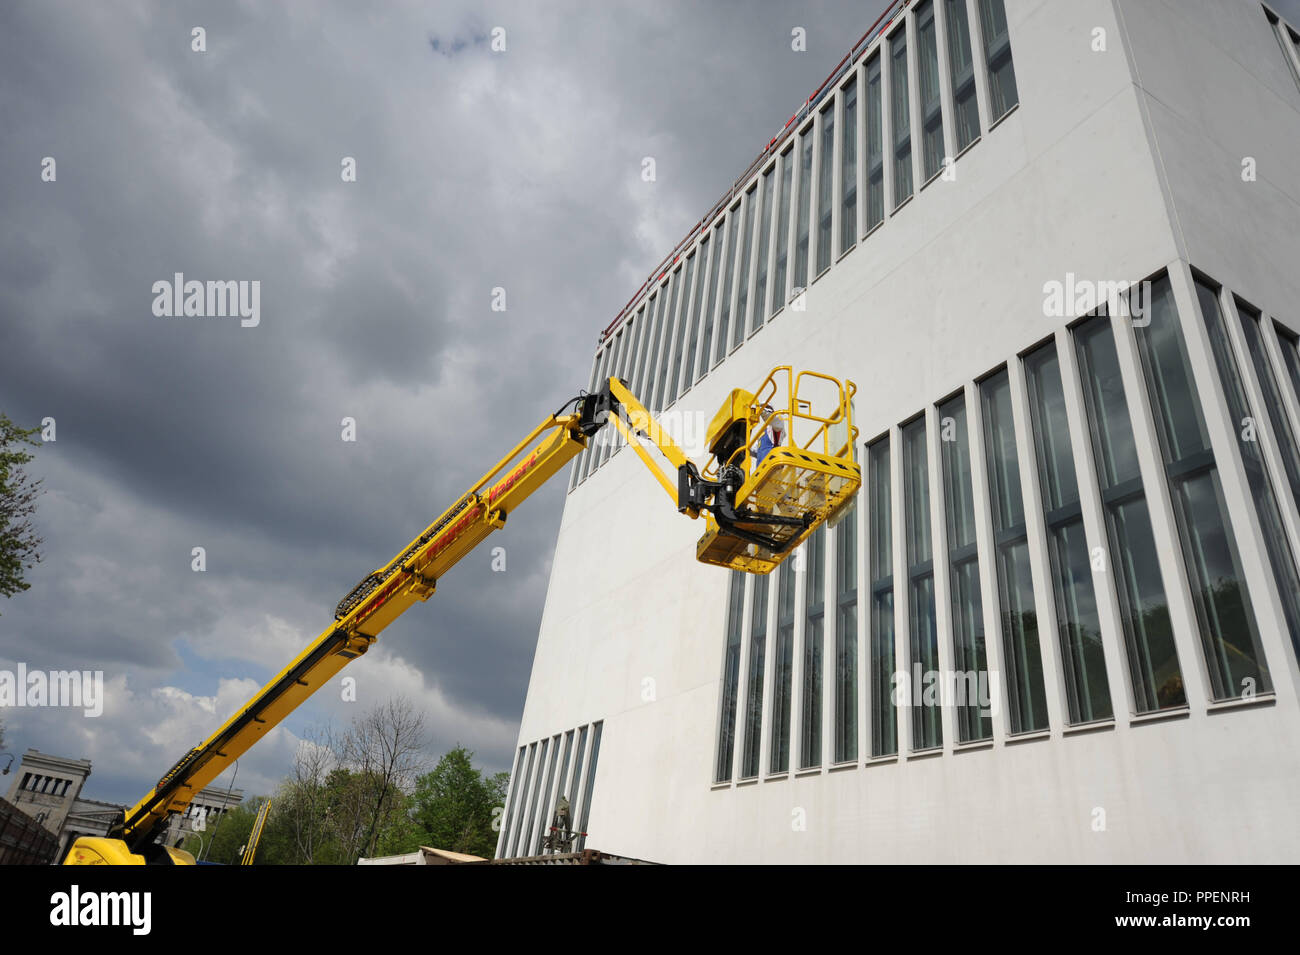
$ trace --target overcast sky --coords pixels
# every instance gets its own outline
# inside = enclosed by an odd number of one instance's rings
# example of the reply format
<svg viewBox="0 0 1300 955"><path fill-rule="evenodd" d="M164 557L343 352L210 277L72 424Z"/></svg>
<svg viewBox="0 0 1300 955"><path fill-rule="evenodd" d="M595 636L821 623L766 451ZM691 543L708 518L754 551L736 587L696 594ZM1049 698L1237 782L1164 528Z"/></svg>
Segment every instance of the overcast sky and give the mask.
<svg viewBox="0 0 1300 955"><path fill-rule="evenodd" d="M46 545L28 592L0 603L0 668L103 670L108 688L105 712L95 720L69 709L6 710L7 746L93 760L90 797L134 803L181 754L207 736L330 622L334 605L363 575L388 560L540 419L586 385L596 337L661 258L737 177L885 5L884 1L808 4L351 4L3 3L0 21L0 409L27 427L54 417L57 440L41 449L31 470L46 482L37 520ZM271 792L304 730L400 692L413 699L429 719L432 758L461 741L491 770L508 768L521 713L568 472L530 500L490 542L506 547L506 573L491 572L489 547L469 557L344 673L357 679L356 705L328 687L241 761L237 787ZM260 280L260 325L245 329L237 318L156 318L152 286L179 271L189 280ZM793 27L806 28L808 52L791 51ZM342 158L356 158L357 182L342 181ZM206 29L206 53L191 50L193 26ZM506 312L491 311L492 288L506 289ZM191 570L193 547L206 548L207 571ZM343 417L356 418L356 442L341 440ZM505 28L505 52L490 50L492 28ZM640 178L645 156L656 159L656 182ZM55 159L55 182L40 179L45 156Z"/></svg>
<svg viewBox="0 0 1300 955"><path fill-rule="evenodd" d="M207 736L330 622L334 605L363 575L388 560L542 417L586 385L595 338L660 259L742 171L885 6L884 0L789 3L65 3L41 1L0 4L0 409L28 427L53 417L58 431L31 469L46 482L37 517L45 552L27 593L0 603L0 668L103 670L109 695L100 718L61 708L5 711L7 747L92 759L90 797L134 803L181 754ZM286 772L302 732L398 693L412 698L429 720L431 758L462 741L488 770L507 769L517 732L568 474L537 494L490 543L506 547L507 572L492 573L488 547L472 555L344 674L357 678L357 704L327 687L242 760L237 786L266 794ZM260 325L244 329L237 318L157 318L152 287L180 271L189 279L260 281ZM792 28L806 29L807 52L791 51ZM1300 0L1278 0L1278 9L1300 22ZM356 442L340 440L344 416L356 419ZM193 547L206 548L207 571L191 570ZM206 29L206 53L191 50L193 27ZM341 179L343 157L356 159L357 182ZM491 310L493 288L505 288L507 311ZM656 182L640 178L645 156L656 159ZM43 158L55 158L56 181L41 181ZM505 51L490 50L493 28L504 28Z"/></svg>

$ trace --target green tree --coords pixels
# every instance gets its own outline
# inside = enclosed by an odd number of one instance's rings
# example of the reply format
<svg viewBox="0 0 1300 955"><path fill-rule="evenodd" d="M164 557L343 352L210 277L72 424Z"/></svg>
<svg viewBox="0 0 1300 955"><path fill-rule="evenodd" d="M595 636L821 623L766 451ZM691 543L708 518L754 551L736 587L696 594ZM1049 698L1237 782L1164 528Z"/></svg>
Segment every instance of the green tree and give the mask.
<svg viewBox="0 0 1300 955"><path fill-rule="evenodd" d="M383 856L405 854L414 852L422 845L423 834L414 818L415 801L412 795L402 792L396 799L392 813L380 833L376 843L376 856Z"/></svg>
<svg viewBox="0 0 1300 955"><path fill-rule="evenodd" d="M423 845L492 858L498 834L494 828L494 811L504 803L507 774L499 773L486 778L472 763L474 753L459 745L443 756L433 770L418 779L413 799L413 819L420 833Z"/></svg>
<svg viewBox="0 0 1300 955"><path fill-rule="evenodd" d="M41 443L34 439L40 428L22 429L0 412L0 595L10 597L31 587L23 578L25 570L30 570L40 559L39 548L43 541L35 532L31 519L43 483L39 480L32 481L22 467L34 458L24 446L38 447Z"/></svg>
<svg viewBox="0 0 1300 955"><path fill-rule="evenodd" d="M331 746L331 735L328 729L310 728L299 745L290 775L282 781L276 797L279 816L283 821L291 844L293 862L299 864L314 864L330 839L327 825L324 781L335 759Z"/></svg>
<svg viewBox="0 0 1300 955"><path fill-rule="evenodd" d="M420 844L419 832L412 819L411 791L417 775L428 767L423 758L423 718L406 700L394 699L358 717L340 733L327 728L309 730L297 752L291 774L282 781L277 794L276 811L284 815L275 832L283 831L285 856L296 864L354 865L358 858L413 852Z"/></svg>
<svg viewBox="0 0 1300 955"><path fill-rule="evenodd" d="M230 809L203 831L187 836L180 847L205 861L230 865L239 865L242 856L241 847L245 846L262 800L259 796L249 802Z"/></svg>
<svg viewBox="0 0 1300 955"><path fill-rule="evenodd" d="M233 865L240 864L257 815L267 797L256 796L229 810L218 820L207 827L204 831L187 836L180 847L192 853L198 860L201 851L203 861ZM254 865L291 864L296 861L292 856L290 844L292 837L287 831L284 814L274 800L258 846Z"/></svg>
<svg viewBox="0 0 1300 955"><path fill-rule="evenodd" d="M286 865L303 864L297 857L290 817L280 804L278 795L273 802L256 854L255 865Z"/></svg>
<svg viewBox="0 0 1300 955"><path fill-rule="evenodd" d="M375 856L381 834L402 816L402 800L422 766L426 736L423 716L408 699L397 697L388 700L354 719L346 732L340 737L337 754L339 764L356 768L353 774L359 806L366 821L364 837L356 848L356 855Z"/></svg>

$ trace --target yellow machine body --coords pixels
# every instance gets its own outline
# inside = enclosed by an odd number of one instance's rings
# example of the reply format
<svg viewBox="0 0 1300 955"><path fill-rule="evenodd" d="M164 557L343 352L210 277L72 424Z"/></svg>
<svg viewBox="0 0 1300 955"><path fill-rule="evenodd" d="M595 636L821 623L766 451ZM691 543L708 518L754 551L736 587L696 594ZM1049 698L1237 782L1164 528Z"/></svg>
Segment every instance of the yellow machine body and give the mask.
<svg viewBox="0 0 1300 955"><path fill-rule="evenodd" d="M144 865L148 862L143 855L132 853L123 840L103 837L83 837L76 840L65 861L64 865ZM165 851L172 865L195 865L195 860L192 854L178 848L167 847Z"/></svg>
<svg viewBox="0 0 1300 955"><path fill-rule="evenodd" d="M756 420L755 395L743 389L733 389L712 420L706 433L706 443L710 454L716 457L727 457L726 441L738 432L747 438L752 425Z"/></svg>

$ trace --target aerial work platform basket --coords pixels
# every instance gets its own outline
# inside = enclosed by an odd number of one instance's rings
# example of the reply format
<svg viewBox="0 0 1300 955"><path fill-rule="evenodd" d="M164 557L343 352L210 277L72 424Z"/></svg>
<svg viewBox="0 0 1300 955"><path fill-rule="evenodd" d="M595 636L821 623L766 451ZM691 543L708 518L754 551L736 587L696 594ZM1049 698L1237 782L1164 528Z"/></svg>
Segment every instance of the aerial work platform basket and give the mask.
<svg viewBox="0 0 1300 955"><path fill-rule="evenodd" d="M697 544L697 558L703 562L756 574L768 574L823 523L834 523L850 504L861 485L861 470L855 458L857 429L853 424L853 401L857 385L811 371L794 372L789 365L776 367L755 391L733 390L709 427L707 438L711 458L702 475L705 480L735 486L733 517L716 512L706 514L706 531Z"/></svg>
<svg viewBox="0 0 1300 955"><path fill-rule="evenodd" d="M706 531L697 544L697 558L702 562L764 576L777 566L818 527L836 520L849 505L861 485L861 471L855 456L856 427L852 424L856 384L811 371L794 372L790 366L778 366L753 392L739 388L730 392L706 432L710 460L702 470L688 458L620 378L614 378L585 406L584 417L595 423L610 420L687 517L706 517ZM651 457L641 439L658 449L677 471L675 484Z"/></svg>

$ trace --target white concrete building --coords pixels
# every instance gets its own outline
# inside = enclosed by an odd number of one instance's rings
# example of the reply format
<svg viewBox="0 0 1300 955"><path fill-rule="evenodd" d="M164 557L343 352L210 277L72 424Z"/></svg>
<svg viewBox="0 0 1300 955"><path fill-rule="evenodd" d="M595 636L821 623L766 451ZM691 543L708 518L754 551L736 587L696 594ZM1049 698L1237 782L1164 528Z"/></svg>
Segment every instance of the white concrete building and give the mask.
<svg viewBox="0 0 1300 955"><path fill-rule="evenodd" d="M754 387L778 363L854 379L864 485L855 510L767 578L731 574L693 560L701 524L670 515L661 491L631 451L600 447L577 460L557 543L498 856L536 853L559 795L569 796L587 847L660 862L1293 862L1300 857L1300 168L1300 33L1255 0L1004 0L897 2L793 122L661 266L601 339L591 377L623 376L701 461L702 428L732 387ZM988 689L986 698L926 692L943 684ZM1113 283L1142 283L1131 305Z"/></svg>
<svg viewBox="0 0 1300 955"><path fill-rule="evenodd" d="M60 757L29 748L22 755L20 763L9 788L7 799L43 825L56 836L62 836L77 812L78 804L82 802L81 791L91 771L91 760Z"/></svg>

